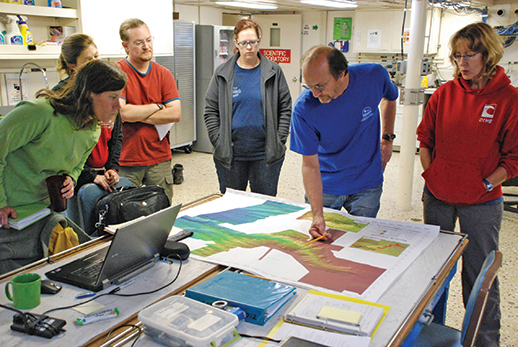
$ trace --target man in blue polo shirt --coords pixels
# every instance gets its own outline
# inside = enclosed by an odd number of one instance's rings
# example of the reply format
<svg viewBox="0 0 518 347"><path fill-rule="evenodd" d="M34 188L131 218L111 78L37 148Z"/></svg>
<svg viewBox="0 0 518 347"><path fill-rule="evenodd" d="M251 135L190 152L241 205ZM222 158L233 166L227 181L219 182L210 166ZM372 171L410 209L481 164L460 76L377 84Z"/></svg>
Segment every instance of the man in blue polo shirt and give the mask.
<svg viewBox="0 0 518 347"><path fill-rule="evenodd" d="M379 209L382 190L384 167L391 158L395 115L398 89L391 81L387 71L380 64L359 64L349 67L346 58L339 50L329 46L317 46L308 50L304 55L302 61L302 72L306 90L301 93L294 106L291 121L291 150L303 156L302 172L307 201L311 204L313 222L309 232L314 237L327 235L323 213L323 206L340 210L343 206L350 214L375 218Z"/></svg>

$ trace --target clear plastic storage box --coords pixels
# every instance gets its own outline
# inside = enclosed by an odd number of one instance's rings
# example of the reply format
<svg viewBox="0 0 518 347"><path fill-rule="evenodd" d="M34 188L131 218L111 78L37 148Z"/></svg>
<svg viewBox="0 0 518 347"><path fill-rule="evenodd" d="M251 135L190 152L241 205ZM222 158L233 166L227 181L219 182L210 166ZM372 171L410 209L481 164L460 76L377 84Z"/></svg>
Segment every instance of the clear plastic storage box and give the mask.
<svg viewBox="0 0 518 347"><path fill-rule="evenodd" d="M211 346L211 342L216 346L221 346L233 339L234 335L233 333L238 324L238 320L237 316L228 312L182 296L173 296L148 307L140 312L138 316L139 320L143 323L145 333L156 341L168 346L183 346L200 347Z"/></svg>

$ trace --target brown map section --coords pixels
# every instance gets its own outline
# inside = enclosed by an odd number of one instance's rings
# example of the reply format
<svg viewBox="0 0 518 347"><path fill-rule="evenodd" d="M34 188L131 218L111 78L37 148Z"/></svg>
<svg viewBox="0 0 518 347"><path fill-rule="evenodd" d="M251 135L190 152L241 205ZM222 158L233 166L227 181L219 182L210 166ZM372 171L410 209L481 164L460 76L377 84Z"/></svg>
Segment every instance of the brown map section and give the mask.
<svg viewBox="0 0 518 347"><path fill-rule="evenodd" d="M310 272L307 275L300 279L299 282L324 288L338 292L341 292L345 290L361 294L386 270L384 269L335 257L332 251L340 251L343 247L330 244L347 232L333 228L332 233L332 238L326 241L317 241L307 246L296 249L287 249L280 247L279 242L266 242L264 246L279 250L292 256Z"/></svg>

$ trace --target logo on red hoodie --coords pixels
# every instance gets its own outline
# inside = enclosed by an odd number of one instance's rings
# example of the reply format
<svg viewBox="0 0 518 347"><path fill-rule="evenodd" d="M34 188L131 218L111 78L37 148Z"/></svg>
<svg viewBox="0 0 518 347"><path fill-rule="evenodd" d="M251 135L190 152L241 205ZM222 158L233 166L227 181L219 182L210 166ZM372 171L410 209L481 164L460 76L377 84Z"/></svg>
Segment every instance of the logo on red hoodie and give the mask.
<svg viewBox="0 0 518 347"><path fill-rule="evenodd" d="M480 119L479 122L487 123L491 123L492 121L492 119L495 113L496 107L498 105L494 104L489 104L485 105Z"/></svg>

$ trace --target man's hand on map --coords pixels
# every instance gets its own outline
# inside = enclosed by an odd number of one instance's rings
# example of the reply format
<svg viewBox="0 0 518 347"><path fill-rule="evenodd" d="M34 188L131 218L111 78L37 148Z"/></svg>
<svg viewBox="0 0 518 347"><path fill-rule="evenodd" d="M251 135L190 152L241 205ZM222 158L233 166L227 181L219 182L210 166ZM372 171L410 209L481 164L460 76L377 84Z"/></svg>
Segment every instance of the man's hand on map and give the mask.
<svg viewBox="0 0 518 347"><path fill-rule="evenodd" d="M326 240L331 236L329 232L326 230L326 226L325 221L323 215L321 216L313 216L313 221L311 226L309 230L310 235L314 238L318 238L322 236L323 235L327 235L322 238L322 240Z"/></svg>

